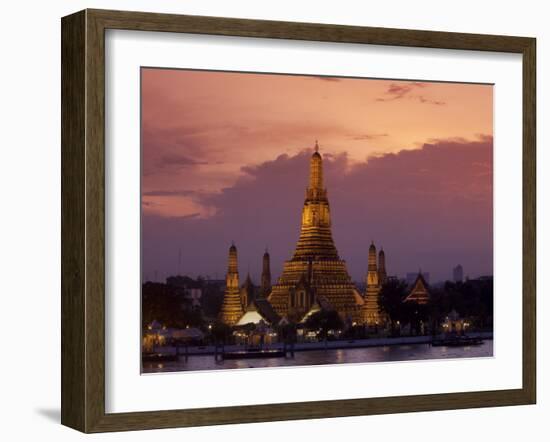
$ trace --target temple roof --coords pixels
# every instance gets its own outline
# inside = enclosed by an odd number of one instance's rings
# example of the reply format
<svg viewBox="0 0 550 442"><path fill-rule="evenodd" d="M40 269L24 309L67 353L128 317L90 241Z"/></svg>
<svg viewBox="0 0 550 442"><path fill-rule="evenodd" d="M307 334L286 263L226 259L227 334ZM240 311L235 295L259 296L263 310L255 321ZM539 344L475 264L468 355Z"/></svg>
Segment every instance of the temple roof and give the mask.
<svg viewBox="0 0 550 442"><path fill-rule="evenodd" d="M254 301L254 305L256 306L257 310L269 323L273 324L277 324L281 318L279 316L275 311L272 306L267 299L258 299Z"/></svg>
<svg viewBox="0 0 550 442"><path fill-rule="evenodd" d="M238 321L237 325L243 325L247 323L258 323L261 318L269 324L276 324L280 321L280 317L275 311L267 299L256 299L251 302L243 316Z"/></svg>
<svg viewBox="0 0 550 442"><path fill-rule="evenodd" d="M415 281L410 287L409 295L405 298L403 302L409 302L413 301L422 304L426 304L429 300L430 297L429 292L429 286L425 280L421 272L419 272Z"/></svg>

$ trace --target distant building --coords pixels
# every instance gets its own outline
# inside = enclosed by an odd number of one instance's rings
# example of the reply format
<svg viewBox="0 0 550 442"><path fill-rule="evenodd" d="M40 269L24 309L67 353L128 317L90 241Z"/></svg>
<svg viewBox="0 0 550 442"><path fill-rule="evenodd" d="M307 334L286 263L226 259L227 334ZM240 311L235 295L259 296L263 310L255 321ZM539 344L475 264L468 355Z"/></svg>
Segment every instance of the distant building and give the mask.
<svg viewBox="0 0 550 442"><path fill-rule="evenodd" d="M189 287L191 288L186 288L184 292L185 293L185 297L190 301L192 306L197 308L200 307L201 303L202 293L202 288L200 287Z"/></svg>
<svg viewBox="0 0 550 442"><path fill-rule="evenodd" d="M193 279L187 276L181 276L171 276L166 279L166 284L173 287L177 288L190 303L194 308L199 308L201 304L201 300L203 292L203 287L201 282Z"/></svg>
<svg viewBox="0 0 550 442"><path fill-rule="evenodd" d="M410 272L406 274L406 280L407 284L412 285L416 280L419 273L421 274L425 282L429 284L430 282L430 273L428 272L424 272L420 271L418 272Z"/></svg>
<svg viewBox="0 0 550 442"><path fill-rule="evenodd" d="M460 264L453 268L453 281L456 282L463 282L464 275L463 274L463 268Z"/></svg>

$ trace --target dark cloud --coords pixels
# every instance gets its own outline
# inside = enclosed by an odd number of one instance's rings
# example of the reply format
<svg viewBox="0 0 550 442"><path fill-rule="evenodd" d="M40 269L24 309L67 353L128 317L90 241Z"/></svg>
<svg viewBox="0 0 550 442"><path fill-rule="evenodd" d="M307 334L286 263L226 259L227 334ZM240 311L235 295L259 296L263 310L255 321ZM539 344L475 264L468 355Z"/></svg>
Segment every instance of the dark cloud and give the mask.
<svg viewBox="0 0 550 442"><path fill-rule="evenodd" d="M192 131L188 133L182 128L176 128L162 129L143 127L141 135L143 174L145 177L167 171L167 169L177 170L183 168L193 167L199 165L203 165L207 163L203 149L204 144L201 141ZM185 151L188 155L183 155L178 152Z"/></svg>
<svg viewBox="0 0 550 442"><path fill-rule="evenodd" d="M325 181L331 206L334 237L341 257L346 260L353 278L359 280L366 272L368 248L371 240L384 248L390 274L403 275L420 267L430 272L435 279L450 277L452 267L460 262L471 277L492 272L492 138L485 136L476 141L442 140L425 144L422 148L369 158L367 162L352 164L346 154L332 155L324 154ZM179 247L183 252L183 263L187 273L223 277L226 267L227 249L233 240L237 243L241 272L249 266L256 281L261 269L261 257L266 244L271 251L274 277L279 275L284 261L289 258L297 240L311 152L304 151L296 155L282 155L265 163L244 167L240 178L234 185L215 194L203 194L195 198L198 203L214 207L215 215L211 217L166 218L149 215L143 217L143 252L144 274L151 274L156 270L175 271Z"/></svg>
<svg viewBox="0 0 550 442"><path fill-rule="evenodd" d="M410 93L412 90L414 85L412 84L406 85L408 84L397 85L399 84L391 84L388 88L386 92L386 94L391 96L393 100L394 99L399 99Z"/></svg>
<svg viewBox="0 0 550 442"><path fill-rule="evenodd" d="M425 88L429 86L429 83L415 82L408 83L392 83L384 93L384 97L377 97L374 101L382 102L386 102L398 100L406 98L409 99L416 100L423 104L442 105L446 104L444 101L427 99L424 95L412 93L416 90Z"/></svg>

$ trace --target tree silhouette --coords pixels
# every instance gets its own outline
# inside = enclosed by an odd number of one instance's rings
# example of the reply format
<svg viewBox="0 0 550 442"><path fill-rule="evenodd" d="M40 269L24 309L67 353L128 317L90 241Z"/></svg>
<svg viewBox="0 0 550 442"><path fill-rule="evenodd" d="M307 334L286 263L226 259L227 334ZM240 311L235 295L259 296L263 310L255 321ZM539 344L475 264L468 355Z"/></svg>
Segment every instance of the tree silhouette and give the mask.
<svg viewBox="0 0 550 442"><path fill-rule="evenodd" d="M336 311L332 310L326 310L322 309L308 317L305 323L306 328L310 330L319 330L324 340L326 340L330 330L340 330L344 327L344 323Z"/></svg>
<svg viewBox="0 0 550 442"><path fill-rule="evenodd" d="M392 335L395 334L397 322L405 324L409 321L409 317L411 313L411 309L409 303L403 302L407 295L407 284L403 281L395 279L390 279L381 288L379 298L380 308L383 313L386 313L390 320L391 329Z"/></svg>

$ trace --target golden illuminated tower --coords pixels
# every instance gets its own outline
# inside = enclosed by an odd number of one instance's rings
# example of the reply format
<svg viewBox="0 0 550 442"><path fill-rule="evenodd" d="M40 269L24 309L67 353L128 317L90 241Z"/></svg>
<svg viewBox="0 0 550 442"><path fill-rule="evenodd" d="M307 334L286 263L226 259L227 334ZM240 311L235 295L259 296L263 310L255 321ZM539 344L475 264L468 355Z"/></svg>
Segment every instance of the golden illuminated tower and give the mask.
<svg viewBox="0 0 550 442"><path fill-rule="evenodd" d="M376 248L373 242L370 244L368 256L368 267L366 281L366 285L365 302L363 308L363 320L370 326L376 326L380 325L382 317L381 318L379 303L380 284L379 275L379 271L377 267L377 259ZM385 271L385 258L382 251L381 253L384 258L384 273Z"/></svg>
<svg viewBox="0 0 550 442"><path fill-rule="evenodd" d="M239 285L238 263L237 256L237 249L233 243L229 250L228 268L226 276L226 287L222 307L219 316L220 321L228 325L234 325L244 313Z"/></svg>
<svg viewBox="0 0 550 442"><path fill-rule="evenodd" d="M260 298L267 298L271 291L271 283L270 260L270 256L268 252L267 247L263 257L263 262L261 279Z"/></svg>
<svg viewBox="0 0 550 442"><path fill-rule="evenodd" d="M300 234L295 251L291 259L285 262L281 276L273 287L269 300L276 312L281 316L286 316L293 320L300 320L316 301L337 311L344 319L361 320L361 307L363 300L348 274L345 262L340 259L332 238L330 210L326 190L323 185L323 175L322 158L318 151L318 143L310 161L310 175L302 214Z"/></svg>
<svg viewBox="0 0 550 442"><path fill-rule="evenodd" d="M381 249L378 256L378 277L380 286L381 286L385 283L387 279L387 275L385 261L385 254L383 250L384 249Z"/></svg>

